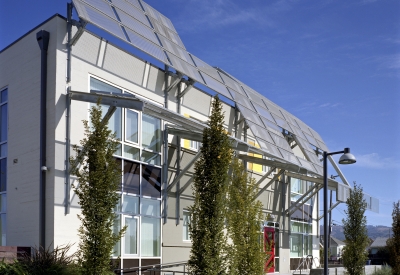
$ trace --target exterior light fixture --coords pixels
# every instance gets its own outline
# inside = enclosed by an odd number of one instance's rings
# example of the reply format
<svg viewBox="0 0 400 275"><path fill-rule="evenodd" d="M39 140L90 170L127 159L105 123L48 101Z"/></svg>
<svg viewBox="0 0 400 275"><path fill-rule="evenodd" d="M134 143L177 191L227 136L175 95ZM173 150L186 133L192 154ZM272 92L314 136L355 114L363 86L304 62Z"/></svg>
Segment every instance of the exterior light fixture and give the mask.
<svg viewBox="0 0 400 275"><path fill-rule="evenodd" d="M356 163L356 158L350 152L350 148L344 148L344 151L333 152L329 153L325 151L323 153L323 171L324 193L323 195L324 199L324 275L328 275L328 250L327 248L328 240L328 195L327 162L327 157L331 155L343 154L339 160L339 164L351 164Z"/></svg>

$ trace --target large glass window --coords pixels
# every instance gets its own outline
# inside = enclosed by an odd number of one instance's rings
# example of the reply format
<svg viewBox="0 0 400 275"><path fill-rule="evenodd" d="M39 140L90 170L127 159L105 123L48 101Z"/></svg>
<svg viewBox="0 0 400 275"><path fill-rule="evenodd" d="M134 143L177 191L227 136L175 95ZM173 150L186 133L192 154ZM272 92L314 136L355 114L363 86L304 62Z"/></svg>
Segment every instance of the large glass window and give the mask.
<svg viewBox="0 0 400 275"><path fill-rule="evenodd" d="M312 215L313 211L314 199L312 198L306 201L302 200L298 202L297 206L296 208L295 203L307 192L315 185L313 183L304 181L299 179L291 178L291 204L295 210L291 216L291 225L290 248L290 253L291 257L301 257L312 254ZM303 204L300 206L298 205Z"/></svg>
<svg viewBox="0 0 400 275"><path fill-rule="evenodd" d="M113 231L118 232L123 226L127 227L126 233L115 247L113 256L119 256L123 259L151 258L160 257L161 245L161 161L162 130L161 125L161 120L135 110L118 108L107 124L111 130L116 132L120 143L118 150L115 154L116 160L122 170L120 194L120 201L115 210L118 217L114 222ZM126 92L91 76L90 81L90 90L120 94ZM102 106L103 116L108 110L109 106Z"/></svg>

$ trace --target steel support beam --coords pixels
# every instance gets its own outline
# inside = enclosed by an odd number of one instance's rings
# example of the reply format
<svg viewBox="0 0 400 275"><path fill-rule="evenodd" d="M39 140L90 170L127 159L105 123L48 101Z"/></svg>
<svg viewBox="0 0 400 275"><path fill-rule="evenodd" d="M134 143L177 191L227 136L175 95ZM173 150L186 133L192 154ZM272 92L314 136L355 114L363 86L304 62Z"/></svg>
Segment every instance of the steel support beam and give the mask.
<svg viewBox="0 0 400 275"><path fill-rule="evenodd" d="M163 224L167 224L167 214L168 204L167 202L168 198L168 194L167 189L168 183L167 178L168 180L168 129L169 128L165 127L163 133L163 150L164 148L163 157L163 175L162 179L163 183L163 190L162 194L163 198Z"/></svg>
<svg viewBox="0 0 400 275"><path fill-rule="evenodd" d="M270 181L262 188L261 188L255 197L255 199L259 197L262 193L263 192L274 182L277 180L278 180L279 176L283 174L285 170L281 169L274 177L274 178L270 180L272 181Z"/></svg>
<svg viewBox="0 0 400 275"><path fill-rule="evenodd" d="M168 93L181 82L183 74L182 76L182 74L178 72L177 75L177 77L166 90L167 94Z"/></svg>
<svg viewBox="0 0 400 275"><path fill-rule="evenodd" d="M341 203L342 202L337 201L339 202L337 202L326 212L330 213L335 207ZM318 217L318 221L319 220L324 217L324 215L320 215L322 216Z"/></svg>
<svg viewBox="0 0 400 275"><path fill-rule="evenodd" d="M193 79L190 79L186 87L183 91L178 93L178 97L179 99L183 97L193 86L195 82Z"/></svg>
<svg viewBox="0 0 400 275"><path fill-rule="evenodd" d="M180 173L174 180L167 188L167 189L168 194L171 190L176 184L179 181L198 159L201 155L202 154L200 150L199 150L197 154L194 157L187 165L184 169L182 169Z"/></svg>
<svg viewBox="0 0 400 275"><path fill-rule="evenodd" d="M307 201L316 194L323 188L323 185L316 185L318 186L317 190L316 190L309 195L309 196L302 200L304 201L304 202L298 205L295 205L293 210L288 214L291 215L297 210L295 209L299 209L304 203L305 202Z"/></svg>
<svg viewBox="0 0 400 275"><path fill-rule="evenodd" d="M184 184L183 188L182 186L181 188L178 193L180 194L178 195L181 195L193 181L194 179L194 175Z"/></svg>
<svg viewBox="0 0 400 275"><path fill-rule="evenodd" d="M294 201L294 206L290 205L289 206L286 210L287 213L291 214L295 211L291 212L289 211L294 207L298 209L303 205L305 201L309 201L308 200L304 200L314 189L320 186L319 184L316 184L305 193L295 202ZM300 201L303 201L301 204ZM297 204L300 203L299 205Z"/></svg>
<svg viewBox="0 0 400 275"><path fill-rule="evenodd" d="M258 188L263 181L275 171L276 167L271 167L271 169L261 177L257 183L256 182L255 188Z"/></svg>

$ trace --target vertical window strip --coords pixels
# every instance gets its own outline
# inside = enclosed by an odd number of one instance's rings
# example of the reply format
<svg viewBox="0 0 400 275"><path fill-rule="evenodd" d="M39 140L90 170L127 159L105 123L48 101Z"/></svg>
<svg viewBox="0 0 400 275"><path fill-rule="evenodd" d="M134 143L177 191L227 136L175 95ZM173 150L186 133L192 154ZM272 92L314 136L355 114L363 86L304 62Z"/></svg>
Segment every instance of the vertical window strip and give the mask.
<svg viewBox="0 0 400 275"><path fill-rule="evenodd" d="M6 221L7 209L7 160L8 150L7 146L8 132L8 90L7 88L0 91L0 155L0 237L0 246L6 246L7 225Z"/></svg>

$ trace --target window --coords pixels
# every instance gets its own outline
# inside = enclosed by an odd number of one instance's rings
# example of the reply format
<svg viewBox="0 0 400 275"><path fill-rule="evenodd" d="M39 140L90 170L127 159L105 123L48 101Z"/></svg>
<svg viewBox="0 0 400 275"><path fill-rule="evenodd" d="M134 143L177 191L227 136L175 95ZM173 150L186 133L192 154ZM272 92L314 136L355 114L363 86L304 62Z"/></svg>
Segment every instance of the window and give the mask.
<svg viewBox="0 0 400 275"><path fill-rule="evenodd" d="M185 241L189 241L191 240L190 235L189 226L191 219L190 212L186 210L184 210L183 213L183 240Z"/></svg>
<svg viewBox="0 0 400 275"><path fill-rule="evenodd" d="M295 209L291 216L291 225L290 248L290 257L301 257L313 254L312 253L312 216L314 200L315 199L311 198L307 201L299 201L304 203L303 205ZM291 203L293 207L294 204L301 196L312 188L314 184L313 183L304 181L299 179L291 178Z"/></svg>
<svg viewBox="0 0 400 275"><path fill-rule="evenodd" d="M161 160L162 134L161 120L138 111L119 107L108 123L109 129L116 131L120 144L119 150L115 154L116 161L121 169L120 201L115 210L117 217L113 226L113 232L118 232L123 226L127 227L126 233L114 248L113 256L125 259L150 258L161 257ZM125 93L125 91L90 76L90 89L100 91L114 93ZM103 116L107 111L109 106L102 106Z"/></svg>
<svg viewBox="0 0 400 275"><path fill-rule="evenodd" d="M7 194L6 196L7 188L7 160L8 150L7 146L8 130L8 89L5 89L0 92L0 237L0 246L5 246L6 244L7 225L6 221L7 205Z"/></svg>

